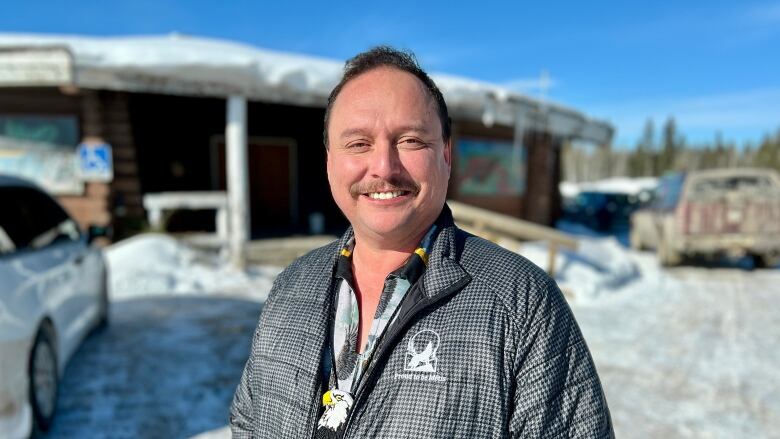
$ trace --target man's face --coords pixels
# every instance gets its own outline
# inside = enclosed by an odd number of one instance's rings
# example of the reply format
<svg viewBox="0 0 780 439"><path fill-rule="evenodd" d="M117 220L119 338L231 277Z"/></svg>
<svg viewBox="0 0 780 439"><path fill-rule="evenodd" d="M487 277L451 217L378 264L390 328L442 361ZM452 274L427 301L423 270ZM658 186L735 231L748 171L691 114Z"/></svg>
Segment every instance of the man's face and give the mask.
<svg viewBox="0 0 780 439"><path fill-rule="evenodd" d="M420 239L427 229L436 219L445 201L450 170L450 144L443 141L440 121L434 101L421 81L409 73L389 67L380 67L364 73L345 84L331 109L328 133L329 147L327 159L327 171L333 197L352 225L358 239L365 238L378 242L408 244L410 240Z"/></svg>

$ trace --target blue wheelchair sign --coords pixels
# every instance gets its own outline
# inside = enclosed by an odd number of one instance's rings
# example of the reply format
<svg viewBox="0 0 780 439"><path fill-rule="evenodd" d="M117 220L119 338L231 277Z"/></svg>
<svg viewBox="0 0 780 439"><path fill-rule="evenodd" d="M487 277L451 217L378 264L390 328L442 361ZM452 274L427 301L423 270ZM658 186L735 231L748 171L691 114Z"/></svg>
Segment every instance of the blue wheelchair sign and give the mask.
<svg viewBox="0 0 780 439"><path fill-rule="evenodd" d="M111 181L113 177L112 151L110 145L106 143L83 143L78 146L79 167L81 178L86 181Z"/></svg>

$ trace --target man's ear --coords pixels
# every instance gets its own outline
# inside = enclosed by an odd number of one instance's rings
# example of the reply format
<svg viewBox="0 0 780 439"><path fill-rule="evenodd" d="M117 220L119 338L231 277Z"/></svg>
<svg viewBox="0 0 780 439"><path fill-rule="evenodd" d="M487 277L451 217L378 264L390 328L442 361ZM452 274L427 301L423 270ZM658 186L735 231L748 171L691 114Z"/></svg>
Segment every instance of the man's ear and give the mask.
<svg viewBox="0 0 780 439"><path fill-rule="evenodd" d="M452 139L450 138L445 142L444 146L444 150L443 152L445 161L448 167L448 169L451 173L452 161Z"/></svg>
<svg viewBox="0 0 780 439"><path fill-rule="evenodd" d="M326 174L329 182L330 180L330 151L328 147L326 146L325 150L326 152Z"/></svg>
<svg viewBox="0 0 780 439"><path fill-rule="evenodd" d="M328 184L330 184L330 168L333 164L332 162L331 164L330 153L330 148L326 148L325 151L325 174L328 178Z"/></svg>

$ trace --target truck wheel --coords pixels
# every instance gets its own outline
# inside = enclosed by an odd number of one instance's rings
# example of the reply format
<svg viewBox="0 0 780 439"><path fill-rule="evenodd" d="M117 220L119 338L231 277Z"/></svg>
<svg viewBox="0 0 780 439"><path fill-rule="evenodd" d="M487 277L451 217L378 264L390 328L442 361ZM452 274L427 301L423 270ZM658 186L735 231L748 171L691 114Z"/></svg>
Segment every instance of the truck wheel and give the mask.
<svg viewBox="0 0 780 439"><path fill-rule="evenodd" d="M780 264L780 254L764 254L762 255L753 255L753 262L755 268L772 268Z"/></svg>
<svg viewBox="0 0 780 439"><path fill-rule="evenodd" d="M29 376L29 398L33 413L34 424L33 432L49 431L54 415L58 393L58 369L57 356L53 332L50 326L43 324L38 332L30 355L28 372Z"/></svg>

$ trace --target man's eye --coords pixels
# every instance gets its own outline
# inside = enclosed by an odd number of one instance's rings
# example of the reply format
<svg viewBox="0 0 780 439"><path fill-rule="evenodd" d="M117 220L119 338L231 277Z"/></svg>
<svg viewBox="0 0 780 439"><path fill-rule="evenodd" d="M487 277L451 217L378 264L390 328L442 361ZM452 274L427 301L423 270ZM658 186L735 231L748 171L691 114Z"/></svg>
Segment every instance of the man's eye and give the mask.
<svg viewBox="0 0 780 439"><path fill-rule="evenodd" d="M425 146L426 145L422 140L414 138L404 138L406 139L402 139L398 142L400 147L409 148L421 148Z"/></svg>
<svg viewBox="0 0 780 439"><path fill-rule="evenodd" d="M366 148L370 146L367 142L354 142L346 145L347 150L348 149L359 149Z"/></svg>

